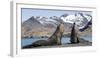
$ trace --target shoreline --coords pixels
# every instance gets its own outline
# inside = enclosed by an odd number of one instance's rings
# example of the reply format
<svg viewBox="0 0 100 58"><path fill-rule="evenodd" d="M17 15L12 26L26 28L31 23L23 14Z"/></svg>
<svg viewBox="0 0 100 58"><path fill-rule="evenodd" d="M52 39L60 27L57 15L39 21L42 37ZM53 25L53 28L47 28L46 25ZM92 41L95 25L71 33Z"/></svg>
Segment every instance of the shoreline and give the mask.
<svg viewBox="0 0 100 58"><path fill-rule="evenodd" d="M68 43L61 45L57 45L45 46L34 47L28 48L23 48L22 46L22 49L34 49L47 48L51 48L64 47L79 47L83 46L81 47L88 46L92 46L92 42L87 41L83 39L80 39L80 43L73 43L75 44ZM29 46L28 44L27 46Z"/></svg>

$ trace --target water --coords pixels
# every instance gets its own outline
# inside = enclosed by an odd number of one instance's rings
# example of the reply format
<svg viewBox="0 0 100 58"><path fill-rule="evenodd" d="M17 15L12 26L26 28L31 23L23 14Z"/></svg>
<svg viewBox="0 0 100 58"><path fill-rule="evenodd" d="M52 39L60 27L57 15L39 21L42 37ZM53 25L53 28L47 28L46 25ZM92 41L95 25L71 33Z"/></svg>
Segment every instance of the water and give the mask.
<svg viewBox="0 0 100 58"><path fill-rule="evenodd" d="M47 40L47 38L24 38L26 39L22 39L21 42L21 46L24 46L32 44L32 43L37 41L40 40ZM63 44L70 43L70 38L68 37L63 37L61 41L62 46ZM90 42L92 42L92 36L90 35L84 35L86 36L82 36L81 38L86 40Z"/></svg>
<svg viewBox="0 0 100 58"><path fill-rule="evenodd" d="M81 38L86 40L90 42L92 42L92 35L84 35L86 36L82 36Z"/></svg>
<svg viewBox="0 0 100 58"><path fill-rule="evenodd" d="M27 38L21 40L21 46L24 46L32 44L32 43L37 41L40 40L47 40L47 38L28 38L26 39Z"/></svg>

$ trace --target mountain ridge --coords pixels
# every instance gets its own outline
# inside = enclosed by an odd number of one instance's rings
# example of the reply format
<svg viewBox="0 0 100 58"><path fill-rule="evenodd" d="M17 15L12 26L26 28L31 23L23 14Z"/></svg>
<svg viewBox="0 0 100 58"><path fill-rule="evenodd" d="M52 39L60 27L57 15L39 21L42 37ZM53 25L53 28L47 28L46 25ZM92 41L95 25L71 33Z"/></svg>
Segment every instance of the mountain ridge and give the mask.
<svg viewBox="0 0 100 58"><path fill-rule="evenodd" d="M53 33L55 30L58 24L60 24L60 22L63 22L64 24L64 28L65 32L63 33L67 34L65 33L70 33L70 31L74 22L76 22L76 23L79 27L79 29L83 31L86 29L84 29L85 27L88 28L88 22L90 22L92 23L91 19L92 21L92 16L88 14L89 15L81 13L77 13L73 15L64 14L59 17L55 16L50 17L48 18L49 17L35 16L37 17L33 16L31 17L27 20L22 23L22 28L21 26L22 32L22 39L23 37L38 36L46 36L44 35L50 36L52 33L53 35ZM84 30L82 30L83 28Z"/></svg>

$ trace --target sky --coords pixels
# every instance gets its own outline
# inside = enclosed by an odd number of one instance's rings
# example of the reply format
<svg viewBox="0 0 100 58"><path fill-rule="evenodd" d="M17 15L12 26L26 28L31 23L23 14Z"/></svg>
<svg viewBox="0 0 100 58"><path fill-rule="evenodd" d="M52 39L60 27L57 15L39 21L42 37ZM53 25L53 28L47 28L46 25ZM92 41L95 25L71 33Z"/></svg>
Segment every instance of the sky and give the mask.
<svg viewBox="0 0 100 58"><path fill-rule="evenodd" d="M21 11L22 22L26 21L28 19L33 16L39 16L48 17L55 16L59 17L64 14L66 14L73 15L73 14L81 12L87 14L91 14L91 12L89 11L85 12L87 11L77 11L73 10L75 11L71 10L57 10L43 9L38 9L26 8L22 8Z"/></svg>

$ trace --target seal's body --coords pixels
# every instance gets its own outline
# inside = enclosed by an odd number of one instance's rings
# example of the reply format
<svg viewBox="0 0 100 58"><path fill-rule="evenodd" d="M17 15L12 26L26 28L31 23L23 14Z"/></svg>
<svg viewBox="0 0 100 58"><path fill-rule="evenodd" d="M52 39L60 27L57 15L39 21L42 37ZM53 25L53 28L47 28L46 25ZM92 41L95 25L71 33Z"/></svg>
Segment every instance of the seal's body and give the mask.
<svg viewBox="0 0 100 58"><path fill-rule="evenodd" d="M48 40L50 40L51 43L54 44L60 45L61 44L61 40L64 30L64 24L62 23L58 25L55 32L53 34Z"/></svg>
<svg viewBox="0 0 100 58"><path fill-rule="evenodd" d="M60 45L61 44L61 40L64 30L64 24L62 23L58 25L54 33L46 40L39 40L31 44L32 45L25 46L22 48L29 48L41 46L45 46L56 45Z"/></svg>
<svg viewBox="0 0 100 58"><path fill-rule="evenodd" d="M78 28L76 24L74 22L71 32L71 37L70 42L73 43L79 43L78 30Z"/></svg>

